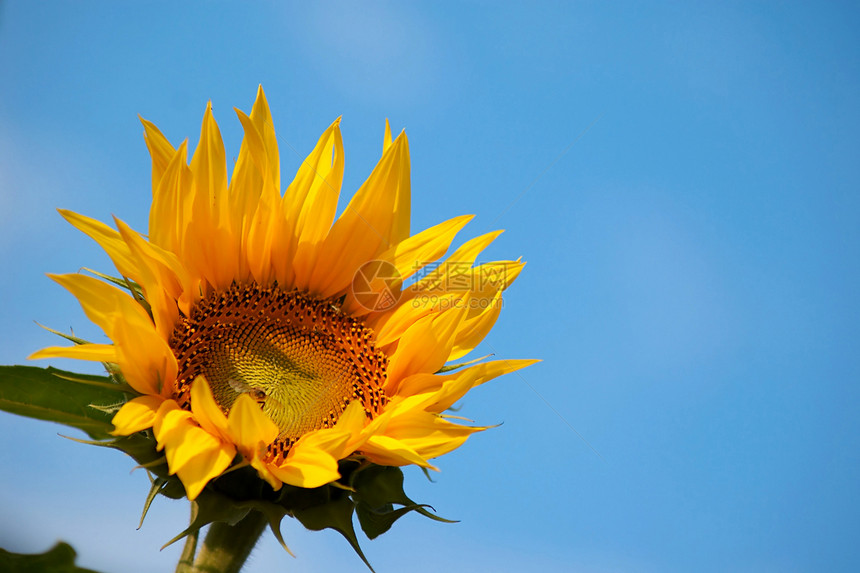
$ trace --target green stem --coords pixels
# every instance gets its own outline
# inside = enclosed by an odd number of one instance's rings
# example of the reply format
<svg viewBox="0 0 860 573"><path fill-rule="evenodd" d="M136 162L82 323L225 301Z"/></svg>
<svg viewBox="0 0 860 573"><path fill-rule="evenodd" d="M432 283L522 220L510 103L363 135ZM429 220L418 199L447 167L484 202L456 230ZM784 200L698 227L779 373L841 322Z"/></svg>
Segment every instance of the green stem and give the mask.
<svg viewBox="0 0 860 573"><path fill-rule="evenodd" d="M187 536L183 550L176 568L175 573L194 573L194 561L198 540L199 530L195 530Z"/></svg>
<svg viewBox="0 0 860 573"><path fill-rule="evenodd" d="M193 571L197 573L238 573L242 567L266 526L267 522L263 514L253 510L234 526L221 522L215 522L210 526L199 552L194 562Z"/></svg>

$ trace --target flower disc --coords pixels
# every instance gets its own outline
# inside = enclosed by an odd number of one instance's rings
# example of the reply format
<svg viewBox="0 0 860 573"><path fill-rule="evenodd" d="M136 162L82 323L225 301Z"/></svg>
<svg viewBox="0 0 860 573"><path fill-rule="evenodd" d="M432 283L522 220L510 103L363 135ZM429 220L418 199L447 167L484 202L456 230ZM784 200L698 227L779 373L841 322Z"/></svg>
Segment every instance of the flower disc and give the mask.
<svg viewBox="0 0 860 573"><path fill-rule="evenodd" d="M279 428L280 435L268 448L271 459L280 459L301 436L313 430L332 427L351 401L360 401L368 417L373 418L384 405L383 385L386 378L387 356L375 348L372 332L359 321L340 312L331 301L319 301L296 291L284 292L276 286L265 288L252 284L244 286L233 285L228 291L214 293L196 304L188 317L182 317L169 342L178 361L179 371L174 399L185 409L190 409L190 385L199 375L207 379L217 404L227 413L241 394L247 393Z"/></svg>

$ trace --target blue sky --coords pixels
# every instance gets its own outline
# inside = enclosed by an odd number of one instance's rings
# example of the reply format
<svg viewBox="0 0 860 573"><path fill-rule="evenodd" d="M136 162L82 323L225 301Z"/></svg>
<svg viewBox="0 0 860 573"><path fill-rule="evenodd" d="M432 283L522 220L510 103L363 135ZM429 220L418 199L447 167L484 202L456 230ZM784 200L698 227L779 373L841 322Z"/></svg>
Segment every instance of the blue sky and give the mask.
<svg viewBox="0 0 860 573"><path fill-rule="evenodd" d="M462 236L505 228L487 258L525 257L529 265L509 292L497 327L475 353L544 360L540 364L477 389L464 400L462 413L484 424L503 423L440 460L436 484L408 471L407 492L461 523L447 526L412 515L364 550L378 571L439 571L854 571L860 566L855 539L860 526L860 323L858 251L860 244L860 11L854 3L708 2L411 3L229 4L221 2L130 5L6 1L0 7L0 285L1 363L22 363L33 350L56 342L32 321L99 338L73 299L43 274L111 266L96 246L61 220L54 208L64 207L107 221L112 213L145 230L150 197L150 166L138 114L156 123L173 142L196 141L205 104L211 100L231 158L238 152L242 129L231 108L250 110L258 83L265 87L280 140L284 179L289 178L332 120L343 114L347 198L369 173L381 152L384 119L408 132L412 157L413 229L420 229L462 213L477 214ZM187 523L186 506L159 499L140 532L135 529L149 482L124 455L63 440L58 427L1 413L0 547L41 552L61 537L79 549L79 564L109 572L171 570L180 548L157 549ZM298 524L284 524L284 534L299 560L288 557L268 535L245 570L361 571L361 563L336 533L305 533ZM56 361L57 366L97 372L90 364Z"/></svg>

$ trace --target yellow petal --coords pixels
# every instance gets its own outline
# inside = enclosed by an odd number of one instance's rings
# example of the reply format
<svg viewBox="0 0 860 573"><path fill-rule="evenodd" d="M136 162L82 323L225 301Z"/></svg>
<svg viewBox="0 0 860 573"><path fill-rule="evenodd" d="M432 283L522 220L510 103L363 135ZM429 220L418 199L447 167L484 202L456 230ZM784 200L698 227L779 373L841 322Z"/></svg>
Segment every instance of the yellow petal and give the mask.
<svg viewBox="0 0 860 573"><path fill-rule="evenodd" d="M183 284L187 279L183 268L170 254L147 242L120 220L115 218L121 236L136 264L136 280L143 290L146 299L150 306L158 333L164 341L169 339L179 318L179 309L176 302L183 297ZM172 265L164 264L168 257Z"/></svg>
<svg viewBox="0 0 860 573"><path fill-rule="evenodd" d="M221 440L196 424L191 413L181 409L173 400L165 400L156 413L153 429L159 449L164 449L167 459L170 474L177 474L185 486L189 499L196 498L208 482L219 475L229 466L236 454L235 447L230 443Z"/></svg>
<svg viewBox="0 0 860 573"><path fill-rule="evenodd" d="M267 204L267 210L274 212L276 202L280 200L280 169L278 148L272 120L263 89L259 86L256 100L249 117L237 109L235 110L243 126L245 134L230 184L230 210L232 214L232 233L241 241L239 280L244 280L246 273L247 255L263 257L263 254L247 250L246 242L261 199ZM257 262L257 271L261 270L261 266Z"/></svg>
<svg viewBox="0 0 860 573"><path fill-rule="evenodd" d="M409 327L422 317L437 310L444 304L460 297L462 293L449 291L447 272L464 265L470 269L477 257L502 231L496 231L471 239L465 243L436 267L422 271L423 277L403 292L398 307L388 312L370 314L367 318L368 325L376 332L377 342L381 346L396 342Z"/></svg>
<svg viewBox="0 0 860 573"><path fill-rule="evenodd" d="M317 449L328 453L337 459L341 456L337 455L344 448L351 435L342 428L327 428L308 433L302 437L296 445L301 444L302 448L307 449Z"/></svg>
<svg viewBox="0 0 860 573"><path fill-rule="evenodd" d="M476 280L479 287L493 291L501 289L504 290L510 286L523 270L525 263L519 260L514 261L510 260L496 261L482 264L475 267ZM477 287L476 290L482 290Z"/></svg>
<svg viewBox="0 0 860 573"><path fill-rule="evenodd" d="M480 313L472 317L467 316L456 333L455 341L448 360L456 360L469 353L481 342L493 327L502 309L502 291L498 290L492 300L481 297L469 298L469 309L470 313L474 308L481 309Z"/></svg>
<svg viewBox="0 0 860 573"><path fill-rule="evenodd" d="M113 417L112 424L116 427L112 434L118 436L126 436L151 427L153 426L156 414L163 400L160 396L141 396L128 401Z"/></svg>
<svg viewBox="0 0 860 573"><path fill-rule="evenodd" d="M265 446L275 440L279 433L278 427L261 410L254 400L246 394L241 394L231 409L228 418L228 430L232 441L247 458L257 457Z"/></svg>
<svg viewBox="0 0 860 573"><path fill-rule="evenodd" d="M208 282L215 288L225 288L229 286L238 271L238 248L231 233L231 223L225 151L219 128L212 114L211 102L208 102L204 115L199 142L191 161L191 171L193 172L194 196L193 212L190 233L201 243L205 264L201 269Z"/></svg>
<svg viewBox="0 0 860 573"><path fill-rule="evenodd" d="M383 156L387 149L391 146L392 142L392 137L389 120L386 117L385 124L384 134L383 149Z"/></svg>
<svg viewBox="0 0 860 573"><path fill-rule="evenodd" d="M368 420L361 402L353 401L347 407L338 419L334 427L312 431L304 435L293 447L287 458L287 462L298 459L309 459L311 455L309 452L324 452L336 460L344 459L355 451L372 435L372 431L364 432ZM328 458L319 454L324 463L328 464Z"/></svg>
<svg viewBox="0 0 860 573"><path fill-rule="evenodd" d="M396 343L409 328L423 318L430 314L438 314L443 309L456 306L458 300L463 297L462 293L444 293L419 294L408 288L402 292L401 297L396 307L385 312L372 313L365 318L366 322L375 332L377 345L383 348Z"/></svg>
<svg viewBox="0 0 860 573"><path fill-rule="evenodd" d="M419 292L435 292L440 288L450 288L446 275L458 272L464 266L469 268L473 265L479 254L495 240L503 232L499 230L476 237L468 241L455 251L441 264L424 275L421 280L416 282L412 290Z"/></svg>
<svg viewBox="0 0 860 573"><path fill-rule="evenodd" d="M235 455L235 450L231 444L226 444L198 426L189 423L182 426L181 431L173 434L171 439L165 443L165 450L171 474L179 472L187 466L199 463L201 454L205 459L209 459L207 455L218 450L229 456L223 466L218 469L208 468L212 473L211 477L217 476L227 467ZM207 471L203 471L204 474L209 475Z"/></svg>
<svg viewBox="0 0 860 573"><path fill-rule="evenodd" d="M151 319L140 305L120 290L97 279L82 275L49 275L57 282L66 288L77 298L88 318L103 329L106 335L115 342L117 361L128 383L141 394L156 394L169 391L177 373L175 357L164 339L159 336Z"/></svg>
<svg viewBox="0 0 860 573"><path fill-rule="evenodd" d="M150 330L144 330L136 326L131 321L118 320L111 334L117 349L116 362L130 386L141 393L152 394L159 394L166 398L172 395L178 370L177 361L168 344L149 326Z"/></svg>
<svg viewBox="0 0 860 573"><path fill-rule="evenodd" d="M209 481L217 477L227 469L234 458L236 452L225 444L208 442L206 447L200 450L180 469L175 472L179 477L186 489L188 499L194 501Z"/></svg>
<svg viewBox="0 0 860 573"><path fill-rule="evenodd" d="M271 472L270 465L265 462L258 456L250 459L251 466L257 470L259 477L268 483L275 491L279 491L284 483Z"/></svg>
<svg viewBox="0 0 860 573"><path fill-rule="evenodd" d="M231 227L239 238L245 236L248 227L253 216L263 188L263 176L268 166L262 137L251 119L238 109L234 109L242 124L244 131L244 137L230 183L230 211L233 219Z"/></svg>
<svg viewBox="0 0 860 573"><path fill-rule="evenodd" d="M445 381L457 376L457 374L442 375L430 373L419 373L404 378L398 388L398 395L405 396L412 396L436 391L440 389Z"/></svg>
<svg viewBox="0 0 860 573"><path fill-rule="evenodd" d="M275 279L274 258L281 259L286 258L290 240L285 240L286 234L282 211L280 207L280 196L274 188L269 188L262 194L251 222L245 242L245 255L250 273L254 280L259 284L266 284Z"/></svg>
<svg viewBox="0 0 860 573"><path fill-rule="evenodd" d="M240 251L240 263L244 262L252 276L258 283L267 283L273 273L272 265L273 249L284 234L279 186L277 146L273 139L273 130L265 101L260 92L250 118L240 111L236 111L245 131L245 135L231 186L231 197L234 201L234 220L233 227L241 242ZM266 113L258 111L261 101ZM240 270L240 276L244 271L244 265ZM267 137L267 132L271 132L271 137ZM256 112L258 119L253 118Z"/></svg>
<svg viewBox="0 0 860 573"><path fill-rule="evenodd" d="M336 480L340 477L337 467L337 460L329 453L316 447L301 446L298 442L291 450L286 460L279 466L269 465L268 468L274 476L283 482L294 486L309 488L319 487Z"/></svg>
<svg viewBox="0 0 860 573"><path fill-rule="evenodd" d="M389 262L395 269L401 280L409 277L429 264L434 262L445 253L456 235L474 216L468 215L456 217L427 229L406 239L379 255L377 259ZM343 307L344 311L354 316L361 316L372 311L357 301L350 290L347 294Z"/></svg>
<svg viewBox="0 0 860 573"><path fill-rule="evenodd" d="M402 442L389 436L375 435L368 439L361 449L362 453L370 460L378 464L383 465L401 466L413 464L438 471L438 469L421 456L413 449Z"/></svg>
<svg viewBox="0 0 860 573"><path fill-rule="evenodd" d="M457 424L448 421L436 414L425 412L414 412L407 416L394 417L387 427L386 434L425 459L431 459L445 454L462 445L471 434L486 429L485 427L470 427Z"/></svg>
<svg viewBox="0 0 860 573"><path fill-rule="evenodd" d="M333 429L347 436L347 441L342 444L338 450L329 450L335 458L342 459L351 454L363 444L370 435L362 431L367 425L368 420L363 407L359 401L354 401L349 404L344 412L340 416Z"/></svg>
<svg viewBox="0 0 860 573"><path fill-rule="evenodd" d="M287 229L293 229L294 252L283 261L284 268L280 273L284 284L295 284L296 288L307 289L319 247L327 235L333 223L343 179L344 163L343 143L338 118L322 135L313 151L302 164L296 176L284 195L283 202Z"/></svg>
<svg viewBox="0 0 860 573"><path fill-rule="evenodd" d="M405 134L401 134L388 149L370 176L357 192L337 221L320 247L319 255L313 271L310 286L312 293L325 298L346 290L361 263L375 259L377 255L409 236L410 196L408 143Z"/></svg>
<svg viewBox="0 0 860 573"><path fill-rule="evenodd" d="M193 417L191 412L181 409L173 399L163 401L156 414L153 426L153 432L157 442L159 451L163 449L168 442L174 442L179 441L189 425Z"/></svg>
<svg viewBox="0 0 860 573"><path fill-rule="evenodd" d="M390 357L386 389L389 395L396 394L400 383L406 377L423 372L430 373L438 371L447 361L454 342L454 335L464 315L463 308L452 308L447 311L424 317L409 328L403 335L394 353Z"/></svg>
<svg viewBox="0 0 860 573"><path fill-rule="evenodd" d="M219 128L213 117L211 102L208 102L204 114L199 142L192 158L190 166L194 176L194 185L197 189L196 196L197 202L206 209L195 209L195 213L205 213L210 215L210 221L216 222L222 210L226 210L227 206L226 202L228 185L225 152Z"/></svg>
<svg viewBox="0 0 860 573"><path fill-rule="evenodd" d="M192 263L182 250L185 228L189 221L193 202L193 195L191 187L193 176L186 163L187 143L183 142L174 154L167 166L154 194L149 216L149 237L151 242L167 250L177 253L185 261Z"/></svg>
<svg viewBox="0 0 860 573"><path fill-rule="evenodd" d="M264 463L260 459L261 450L278 436L278 428L260 410L249 396L241 395L226 418L216 403L206 380L201 376L192 383L191 396L192 408L195 418L202 428L211 434L219 436L237 446L240 451L258 471L261 477L267 481L277 490L280 486L280 481L271 474Z"/></svg>
<svg viewBox="0 0 860 573"><path fill-rule="evenodd" d="M162 288L178 301L186 291L191 290L192 286L191 280L184 266L175 253L166 250L146 240L138 233L129 227L125 222L115 217L114 220L121 236L133 256L137 267L143 265L150 268Z"/></svg>
<svg viewBox="0 0 860 573"><path fill-rule="evenodd" d="M192 383L190 392L191 408L195 419L205 430L214 435L219 435L228 440L229 435L227 418L216 402L212 394L210 387L204 376L198 376Z"/></svg>
<svg viewBox="0 0 860 573"><path fill-rule="evenodd" d="M40 350L30 355L27 359L66 358L102 362L116 362L116 347L113 345L97 344L84 344L80 345L67 347L48 347Z"/></svg>
<svg viewBox="0 0 860 573"><path fill-rule="evenodd" d="M72 225L96 241L107 253L122 276L130 278L136 282L140 283L136 261L118 232L101 222L68 210L58 209L59 213Z"/></svg>
<svg viewBox="0 0 860 573"><path fill-rule="evenodd" d="M152 159L152 174L153 196L155 196L163 175L167 168L176 151L156 126L150 122L141 117L140 120L145 128L144 138Z"/></svg>
<svg viewBox="0 0 860 573"><path fill-rule="evenodd" d="M426 403L426 410L433 412L441 412L451 407L455 402L461 398L471 389L477 386L504 374L516 371L538 362L539 360L504 359L479 364L469 367L457 372L454 376L447 376L440 389Z"/></svg>
<svg viewBox="0 0 860 573"><path fill-rule="evenodd" d="M270 110L261 84L258 88L256 99L252 109L250 117L253 121L258 131L261 135L267 158L268 170L265 174L266 178L270 180L273 186L276 190L280 190L280 169L278 145Z"/></svg>
<svg viewBox="0 0 860 573"><path fill-rule="evenodd" d="M129 296L122 291L96 278L78 274L68 274L66 275L48 275L55 281L65 288L77 298L88 318L94 323L101 327L108 337L112 335L117 323L121 320L125 320L142 329L153 329L153 324L143 308Z"/></svg>
<svg viewBox="0 0 860 573"><path fill-rule="evenodd" d="M427 229L402 241L378 257L381 259L390 261L404 279L409 277L430 263L434 262L446 252L457 233L470 221L475 217L471 215L462 215L448 220Z"/></svg>
<svg viewBox="0 0 860 573"><path fill-rule="evenodd" d="M67 210L60 210L61 215L71 224L95 240L108 254L122 276L130 278L142 287L148 301L157 315L157 324L163 323L159 330L166 339L172 331L175 320L175 302L165 301L160 303L165 297L164 288L177 300L181 295L181 286L177 277L185 272L172 254L164 253L161 258L171 257L173 263L168 267L172 274L161 272L155 277L149 259L141 255L141 249L154 250L159 249L145 241L122 222L116 219L120 233L100 222Z"/></svg>

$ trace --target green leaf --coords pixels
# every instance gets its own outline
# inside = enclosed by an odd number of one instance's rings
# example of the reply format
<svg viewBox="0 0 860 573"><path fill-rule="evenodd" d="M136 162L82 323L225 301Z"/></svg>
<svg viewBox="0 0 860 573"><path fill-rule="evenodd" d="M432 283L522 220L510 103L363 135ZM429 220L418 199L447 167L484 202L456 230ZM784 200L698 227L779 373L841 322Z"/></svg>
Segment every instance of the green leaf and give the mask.
<svg viewBox="0 0 860 573"><path fill-rule="evenodd" d="M109 438L112 428L111 415L90 405L103 406L126 401L125 395L109 377L79 374L51 368L41 368L26 366L0 366L0 410L27 417L59 423L82 430L95 439Z"/></svg>
<svg viewBox="0 0 860 573"><path fill-rule="evenodd" d="M8 573L96 573L95 571L78 567L74 563L76 556L75 550L65 542L59 542L53 547L44 553L38 554L19 554L0 549L0 571Z"/></svg>

